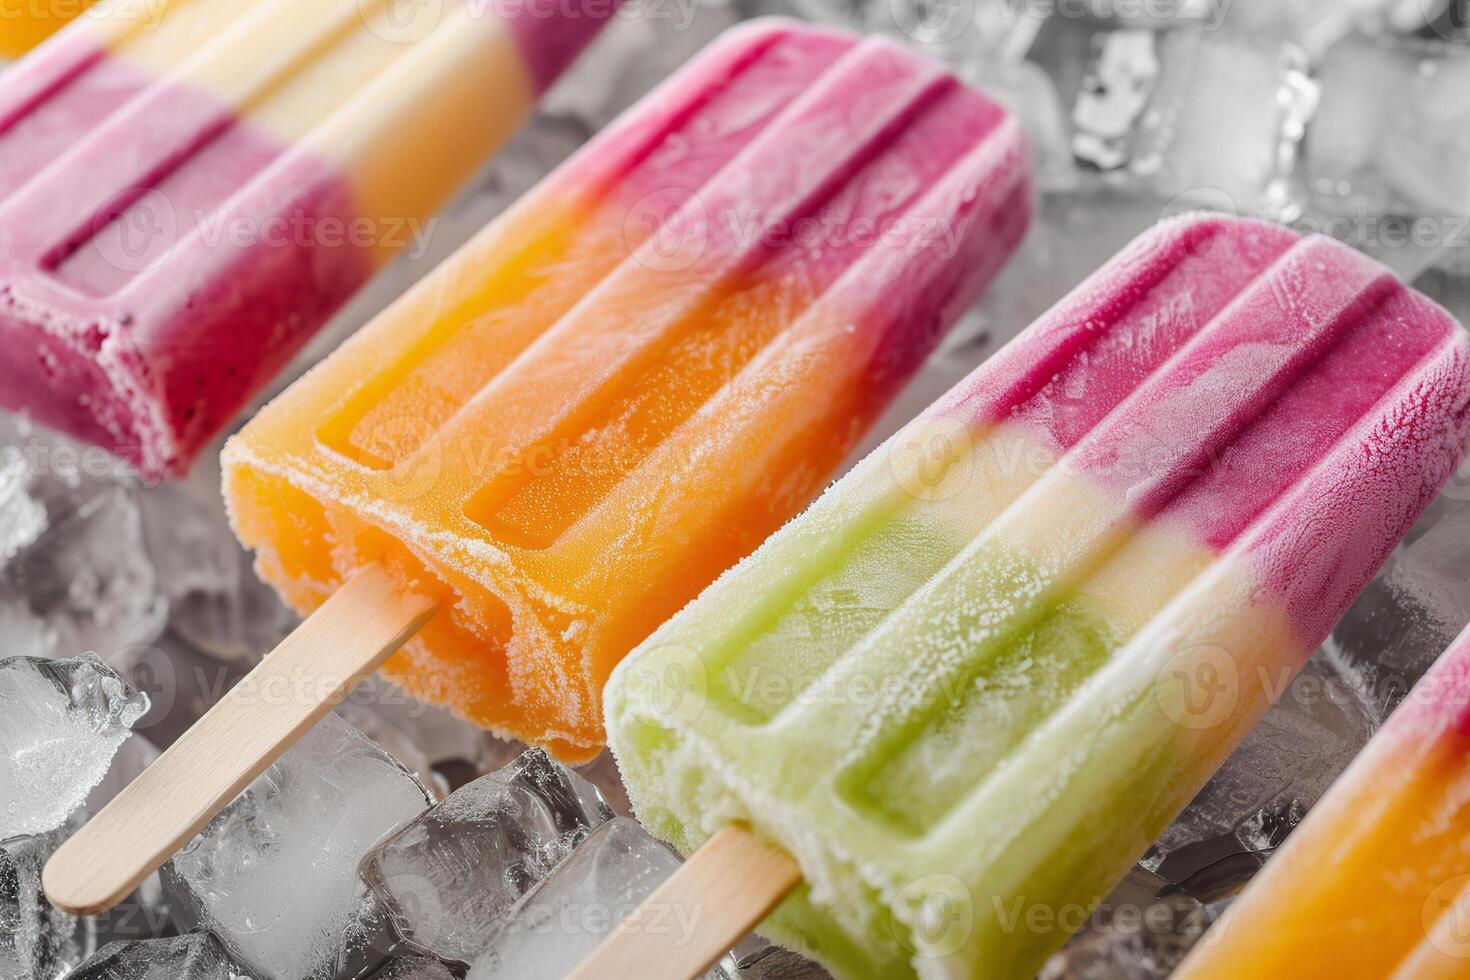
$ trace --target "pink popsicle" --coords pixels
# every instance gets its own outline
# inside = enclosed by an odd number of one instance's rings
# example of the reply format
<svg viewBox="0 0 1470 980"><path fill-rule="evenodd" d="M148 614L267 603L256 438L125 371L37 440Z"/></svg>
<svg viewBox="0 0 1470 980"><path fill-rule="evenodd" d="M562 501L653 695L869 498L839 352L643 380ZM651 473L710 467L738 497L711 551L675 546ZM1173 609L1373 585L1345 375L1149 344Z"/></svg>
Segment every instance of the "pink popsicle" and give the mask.
<svg viewBox="0 0 1470 980"><path fill-rule="evenodd" d="M8 352L0 362L0 404L118 453L151 479L176 474L377 269L426 230L426 222L528 114L536 98L615 11L610 0L555 6L556 17L532 3L418 5L406 22L396 3L331 0L304 6L284 0L172 0L155 23L141 4L112 3L77 22L7 73L0 99L0 333Z"/></svg>

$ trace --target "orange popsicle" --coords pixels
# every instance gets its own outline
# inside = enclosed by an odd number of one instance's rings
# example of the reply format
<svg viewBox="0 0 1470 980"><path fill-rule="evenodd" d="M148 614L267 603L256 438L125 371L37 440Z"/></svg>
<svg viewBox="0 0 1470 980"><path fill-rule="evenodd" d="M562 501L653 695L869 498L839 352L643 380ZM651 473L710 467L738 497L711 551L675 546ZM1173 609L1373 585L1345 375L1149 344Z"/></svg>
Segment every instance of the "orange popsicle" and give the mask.
<svg viewBox="0 0 1470 980"><path fill-rule="evenodd" d="M1430 980L1470 976L1470 634L1467 630L1417 686L1370 745L1182 965L1176 977L1189 980L1287 976L1328 980Z"/></svg>
<svg viewBox="0 0 1470 980"><path fill-rule="evenodd" d="M891 43L781 22L734 30L548 179L439 271L254 420L225 450L225 490L240 539L257 551L259 571L298 609L312 611L364 566L384 567L401 587L435 599L440 610L385 670L418 697L445 704L491 730L548 746L565 759L589 758L603 746L601 686L622 655L814 497L871 422L1013 251L1030 218L1028 166L1019 127L1001 108L936 65Z"/></svg>

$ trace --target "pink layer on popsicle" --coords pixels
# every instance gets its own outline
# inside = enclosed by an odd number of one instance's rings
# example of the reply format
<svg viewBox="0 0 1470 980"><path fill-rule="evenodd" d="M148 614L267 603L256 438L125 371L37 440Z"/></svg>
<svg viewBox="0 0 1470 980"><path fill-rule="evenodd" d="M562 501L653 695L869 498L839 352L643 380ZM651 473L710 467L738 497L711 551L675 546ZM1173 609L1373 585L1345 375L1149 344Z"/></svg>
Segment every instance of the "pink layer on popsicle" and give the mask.
<svg viewBox="0 0 1470 980"><path fill-rule="evenodd" d="M563 5L552 11L508 0L489 13L472 4L451 4L423 23L395 24L381 5L334 0L305 8L278 1L177 0L157 24L133 23L119 4L76 23L10 71L0 95L0 333L8 352L0 362L0 404L118 453L151 479L176 474L386 260L401 250L530 110L532 103L614 12L615 4Z"/></svg>

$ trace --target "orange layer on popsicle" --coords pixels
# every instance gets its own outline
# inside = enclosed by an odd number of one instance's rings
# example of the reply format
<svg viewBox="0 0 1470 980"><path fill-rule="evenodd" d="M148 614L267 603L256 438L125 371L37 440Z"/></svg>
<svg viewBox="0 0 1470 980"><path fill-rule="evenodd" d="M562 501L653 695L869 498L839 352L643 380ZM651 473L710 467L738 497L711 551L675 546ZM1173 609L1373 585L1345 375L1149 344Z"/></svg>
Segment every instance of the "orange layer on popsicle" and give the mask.
<svg viewBox="0 0 1470 980"><path fill-rule="evenodd" d="M768 23L733 31L538 187L447 264L257 418L226 450L226 490L240 537L258 551L260 572L302 611L317 607L358 567L380 562L404 584L442 600L442 610L386 669L397 682L494 730L550 746L567 759L591 756L603 743L600 688L624 653L809 501L915 368L1011 255L1030 218L1028 169L1020 130L1002 109L940 68L895 45L810 27Z"/></svg>
<svg viewBox="0 0 1470 980"><path fill-rule="evenodd" d="M1340 980L1392 978L1419 980L1470 976L1470 635L1467 631L1415 689L1377 737L1181 967L1179 978L1295 977Z"/></svg>

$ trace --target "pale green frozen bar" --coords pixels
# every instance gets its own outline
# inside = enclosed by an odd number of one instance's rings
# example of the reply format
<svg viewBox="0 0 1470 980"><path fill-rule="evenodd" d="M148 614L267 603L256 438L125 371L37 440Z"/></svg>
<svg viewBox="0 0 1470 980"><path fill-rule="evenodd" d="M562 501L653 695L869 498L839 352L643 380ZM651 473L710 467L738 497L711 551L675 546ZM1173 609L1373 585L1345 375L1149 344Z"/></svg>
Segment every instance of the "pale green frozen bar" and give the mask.
<svg viewBox="0 0 1470 980"><path fill-rule="evenodd" d="M728 823L742 821L796 858L807 881L762 930L818 959L840 977L1030 977L1201 786L1315 648L1454 468L1464 449L1470 380L1462 331L1447 314L1344 246L1255 222L1194 216L1148 233L656 633L617 670L606 692L609 737L640 818L687 854Z"/></svg>

